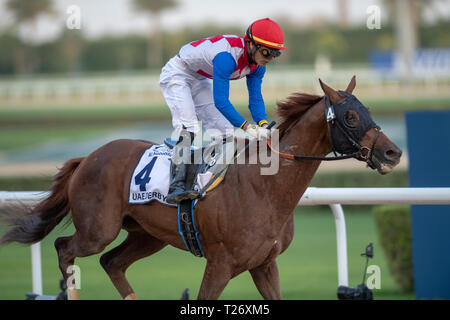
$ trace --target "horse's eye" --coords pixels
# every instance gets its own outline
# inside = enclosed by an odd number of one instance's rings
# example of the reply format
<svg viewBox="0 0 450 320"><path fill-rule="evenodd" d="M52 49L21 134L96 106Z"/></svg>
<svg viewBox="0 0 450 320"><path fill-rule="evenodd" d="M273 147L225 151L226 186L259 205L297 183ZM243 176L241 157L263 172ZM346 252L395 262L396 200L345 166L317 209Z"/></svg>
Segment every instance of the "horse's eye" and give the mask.
<svg viewBox="0 0 450 320"><path fill-rule="evenodd" d="M357 112L353 110L350 110L346 112L344 119L344 121L347 126L351 128L354 128L358 126L360 119L359 121L359 116Z"/></svg>

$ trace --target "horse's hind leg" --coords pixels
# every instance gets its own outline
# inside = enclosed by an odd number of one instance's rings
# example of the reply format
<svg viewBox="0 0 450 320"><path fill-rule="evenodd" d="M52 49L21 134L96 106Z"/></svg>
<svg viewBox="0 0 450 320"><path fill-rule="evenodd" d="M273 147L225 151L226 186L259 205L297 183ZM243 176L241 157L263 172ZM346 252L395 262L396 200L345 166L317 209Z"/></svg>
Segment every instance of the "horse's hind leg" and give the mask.
<svg viewBox="0 0 450 320"><path fill-rule="evenodd" d="M61 237L56 239L54 244L58 254L59 266L61 272L63 276L65 283L68 284L68 297L69 300L79 300L78 294L75 288L69 285L68 282L69 275L68 272L69 267L74 265L75 256L72 252L70 243L73 237L74 236L68 237Z"/></svg>
<svg viewBox="0 0 450 320"><path fill-rule="evenodd" d="M258 290L261 294L264 299L269 300L278 300L282 299L280 286L278 269L276 261L272 259L272 261L266 264L260 266L251 270L250 271L251 275L256 286Z"/></svg>
<svg viewBox="0 0 450 320"><path fill-rule="evenodd" d="M108 274L114 285L124 299L137 299L136 295L125 277L125 270L134 262L157 252L168 244L142 231L138 231L136 232L130 232L125 240L117 247L101 256L100 262L102 266Z"/></svg>
<svg viewBox="0 0 450 320"><path fill-rule="evenodd" d="M78 294L73 284L67 281L71 275L69 267L73 266L76 257L84 257L99 253L116 238L120 230L121 221L112 222L107 225L100 225L100 224L98 219L93 219L88 222L81 225L74 224L77 230L73 236L57 238L54 243L58 254L59 266L61 272L68 287L68 299L78 299Z"/></svg>

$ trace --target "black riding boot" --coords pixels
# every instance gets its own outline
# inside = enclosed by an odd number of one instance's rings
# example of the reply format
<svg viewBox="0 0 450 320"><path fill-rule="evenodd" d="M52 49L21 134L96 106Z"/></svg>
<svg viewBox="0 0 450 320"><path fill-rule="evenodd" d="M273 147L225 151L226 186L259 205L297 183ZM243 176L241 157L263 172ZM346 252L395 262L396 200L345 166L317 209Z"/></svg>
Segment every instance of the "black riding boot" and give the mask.
<svg viewBox="0 0 450 320"><path fill-rule="evenodd" d="M194 137L193 133L183 130L180 136L179 140L174 148L171 163L171 178L169 192L166 201L171 204L176 204L183 200L194 199L199 197L199 192L191 189L186 191L186 186L192 186L192 181L186 181L189 166L196 164L190 164L191 157L190 156L190 147Z"/></svg>

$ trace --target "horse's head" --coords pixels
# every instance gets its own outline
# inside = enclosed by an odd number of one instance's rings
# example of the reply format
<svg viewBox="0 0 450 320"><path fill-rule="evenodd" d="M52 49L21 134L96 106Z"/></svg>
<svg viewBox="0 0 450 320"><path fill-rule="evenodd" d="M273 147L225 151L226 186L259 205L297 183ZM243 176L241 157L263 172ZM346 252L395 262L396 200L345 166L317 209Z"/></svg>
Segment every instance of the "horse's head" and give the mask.
<svg viewBox="0 0 450 320"><path fill-rule="evenodd" d="M330 138L333 151L345 154L349 154L357 152L356 159L367 162L368 166L382 174L390 173L399 162L402 152L382 131L378 125L373 120L368 110L352 93L356 85L355 75L354 75L345 91L336 91L324 83L319 79L321 87L325 94L325 113L329 129Z"/></svg>

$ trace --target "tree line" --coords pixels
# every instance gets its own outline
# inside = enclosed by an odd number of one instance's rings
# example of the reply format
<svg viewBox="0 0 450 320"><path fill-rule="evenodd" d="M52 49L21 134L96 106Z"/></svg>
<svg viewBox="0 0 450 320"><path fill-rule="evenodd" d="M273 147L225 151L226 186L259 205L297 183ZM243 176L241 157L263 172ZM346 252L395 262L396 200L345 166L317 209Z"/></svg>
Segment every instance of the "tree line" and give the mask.
<svg viewBox="0 0 450 320"><path fill-rule="evenodd" d="M184 44L206 37L221 34L244 34L245 30L234 27L221 27L209 25L201 28L189 29L150 35L105 36L97 39L89 39L79 30L64 29L58 38L50 42L35 44L24 41L12 32L5 31L0 34L0 75L51 73L61 73L74 74L84 72L114 71L119 72L133 72L161 68L165 62L175 55ZM379 29L369 30L365 26L353 27L342 27L335 25L328 25L312 28L300 28L294 25L283 25L287 50L277 59L276 64L313 64L318 54L327 56L333 64L346 63L354 63L363 64L368 63L370 53L374 50L395 50L394 28L389 24ZM419 29L420 47L450 47L450 22L440 22L434 25L421 25ZM152 46L153 42L161 45Z"/></svg>
<svg viewBox="0 0 450 320"><path fill-rule="evenodd" d="M27 43L11 33L4 33L0 35L0 75L47 73L73 73L107 71L130 72L161 68L163 64L176 54L183 45L191 41L218 34L243 34L243 30L236 28L220 28L216 26L208 26L203 28L193 29L187 29L170 33L162 32L162 47L155 50L151 46L151 38L142 35L112 36L107 36L97 39L88 39L78 30L65 30L55 41L39 44L33 44ZM318 54L328 56L332 63L367 63L369 55L372 50L390 50L395 48L394 31L390 25L378 30L369 30L365 27L351 28L342 28L332 25L311 29L299 29L293 26L284 27L288 49L281 55L276 64L313 64ZM450 22L442 22L432 26L421 26L420 31L421 47L450 47ZM149 55L158 55L160 59L149 59Z"/></svg>

